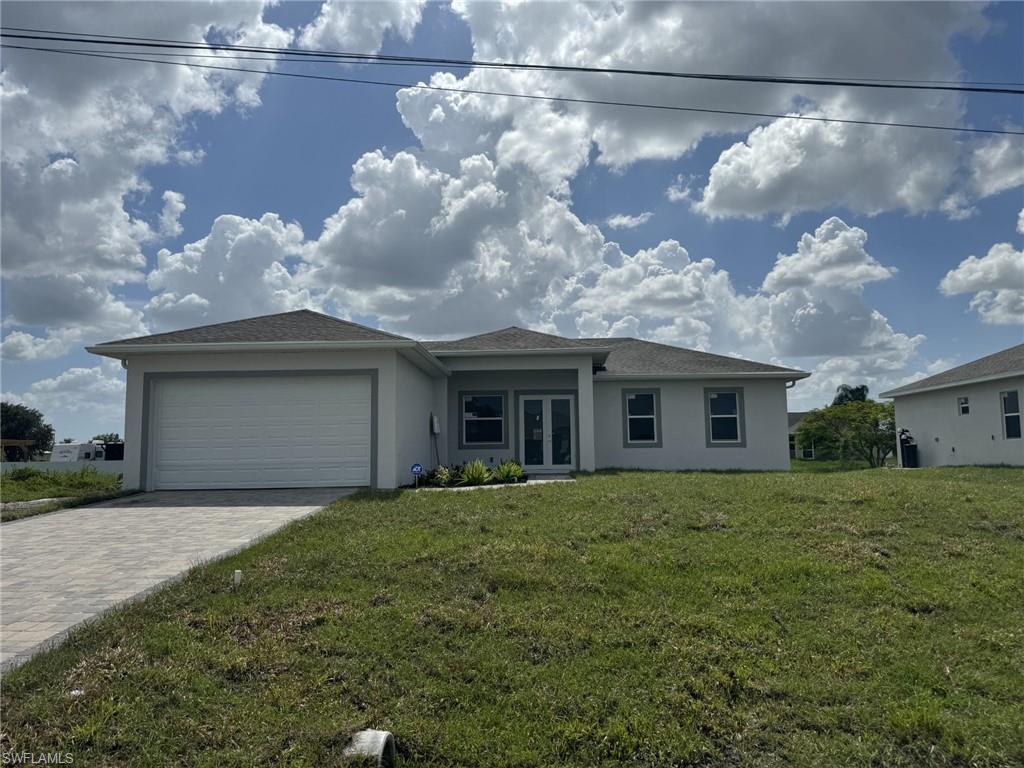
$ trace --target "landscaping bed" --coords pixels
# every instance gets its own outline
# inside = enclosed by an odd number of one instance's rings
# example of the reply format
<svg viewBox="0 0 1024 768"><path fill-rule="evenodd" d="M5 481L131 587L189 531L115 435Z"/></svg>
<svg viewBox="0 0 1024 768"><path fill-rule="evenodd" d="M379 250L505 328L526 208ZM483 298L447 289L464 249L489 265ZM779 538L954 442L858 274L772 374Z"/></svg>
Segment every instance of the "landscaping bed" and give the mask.
<svg viewBox="0 0 1024 768"><path fill-rule="evenodd" d="M577 476L577 482L486 493L365 493L337 503L229 559L198 568L183 581L74 632L67 642L3 676L3 750L68 751L82 765L336 765L352 731L371 726L395 732L401 766L821 766L1018 765L1024 763L1024 477L1019 469L950 468L909 472L878 470L819 474L611 472ZM244 572L240 587L230 586L234 569Z"/></svg>

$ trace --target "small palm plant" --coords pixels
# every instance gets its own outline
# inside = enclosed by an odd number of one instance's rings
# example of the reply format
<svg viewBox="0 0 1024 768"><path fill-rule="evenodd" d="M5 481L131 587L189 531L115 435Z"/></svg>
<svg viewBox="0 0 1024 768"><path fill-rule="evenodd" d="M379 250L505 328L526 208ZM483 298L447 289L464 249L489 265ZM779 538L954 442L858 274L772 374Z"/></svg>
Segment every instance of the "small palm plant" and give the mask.
<svg viewBox="0 0 1024 768"><path fill-rule="evenodd" d="M473 460L465 464L460 471L458 484L466 486L481 485L485 485L491 481L492 475L491 471L483 461L479 460Z"/></svg>
<svg viewBox="0 0 1024 768"><path fill-rule="evenodd" d="M452 480L452 472L446 465L439 465L433 472L429 480L435 485L444 487L450 485Z"/></svg>
<svg viewBox="0 0 1024 768"><path fill-rule="evenodd" d="M516 461L512 460L508 460L503 462L494 470L493 475L496 482L503 483L516 483L520 481L524 475L524 471L521 465Z"/></svg>

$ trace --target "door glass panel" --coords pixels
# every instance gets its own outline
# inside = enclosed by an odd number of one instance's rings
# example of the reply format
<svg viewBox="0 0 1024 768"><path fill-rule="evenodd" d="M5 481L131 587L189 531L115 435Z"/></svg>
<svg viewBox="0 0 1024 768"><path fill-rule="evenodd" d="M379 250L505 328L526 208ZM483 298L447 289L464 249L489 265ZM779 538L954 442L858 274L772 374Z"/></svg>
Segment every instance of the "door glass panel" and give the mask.
<svg viewBox="0 0 1024 768"><path fill-rule="evenodd" d="M552 449L552 465L567 465L572 463L572 437L571 400L563 398L552 398L551 403L551 427Z"/></svg>
<svg viewBox="0 0 1024 768"><path fill-rule="evenodd" d="M539 399L523 399L523 408L524 452L524 464L536 466L544 465L544 438L543 401Z"/></svg>

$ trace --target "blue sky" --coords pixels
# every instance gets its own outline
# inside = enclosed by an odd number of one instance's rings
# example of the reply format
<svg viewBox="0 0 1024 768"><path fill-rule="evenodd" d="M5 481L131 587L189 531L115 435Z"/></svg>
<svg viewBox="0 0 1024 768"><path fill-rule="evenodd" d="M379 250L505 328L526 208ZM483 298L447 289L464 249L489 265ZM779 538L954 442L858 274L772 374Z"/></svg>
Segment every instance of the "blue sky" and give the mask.
<svg viewBox="0 0 1024 768"><path fill-rule="evenodd" d="M1024 268L1018 219L1024 205L1024 141L963 134L940 138L904 128L796 130L792 122L613 113L408 90L398 106L395 89L248 75L189 75L180 68L138 64L94 62L11 51L4 58L3 392L44 410L61 436L85 439L100 431L123 431L123 373L82 350L100 340L307 306L421 337L477 332L512 323L572 335L631 335L802 367L816 374L791 394L794 409L823 404L837 383L868 383L873 391L1022 342ZM138 14L86 2L68 5L4 3L5 24L192 39L208 35L311 48L576 63L598 61L645 67L800 75L1018 81L1024 79L1024 5L803 5L764 15L756 6L462 6L383 3L332 7L318 3L200 5L154 3ZM451 71L466 86L529 90L642 100L996 127L1024 126L1024 99L1010 96L928 97L830 89L792 91L543 77ZM304 66L280 63L278 69L414 82L429 80L434 69ZM607 220L618 214L649 217L634 228L612 228ZM672 185L690 187L686 199L669 199ZM905 42L889 46L872 24ZM760 50L751 29L768 40Z"/></svg>

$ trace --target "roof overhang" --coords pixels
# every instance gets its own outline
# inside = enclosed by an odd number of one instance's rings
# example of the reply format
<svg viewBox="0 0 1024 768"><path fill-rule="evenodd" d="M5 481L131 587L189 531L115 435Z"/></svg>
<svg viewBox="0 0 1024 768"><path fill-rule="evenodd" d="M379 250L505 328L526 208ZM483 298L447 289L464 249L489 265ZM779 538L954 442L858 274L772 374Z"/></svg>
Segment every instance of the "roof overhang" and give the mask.
<svg viewBox="0 0 1024 768"><path fill-rule="evenodd" d="M963 386L1024 376L1024 369L997 374L967 379L914 389L904 392L899 392L900 387L880 393L878 397L891 398L920 394Z"/></svg>
<svg viewBox="0 0 1024 768"><path fill-rule="evenodd" d="M606 373L600 372L594 375L595 380L697 380L720 379L758 379L795 381L809 377L811 373L807 372L793 370L795 371L746 372L712 372L690 373L652 374L636 373L624 374Z"/></svg>
<svg viewBox="0 0 1024 768"><path fill-rule="evenodd" d="M194 354L240 352L263 352L385 350L395 350L421 363L428 368L446 376L450 374L448 367L418 342L411 340L373 341L292 341L270 342L234 342L123 344L112 343L86 347L87 352L116 359L125 360L133 356L160 354Z"/></svg>
<svg viewBox="0 0 1024 768"><path fill-rule="evenodd" d="M571 347L569 348L514 349L461 350L444 350L440 349L430 350L433 355L440 357L522 356L553 355L570 355L574 354L591 356L598 355L606 356L612 351L610 347Z"/></svg>

